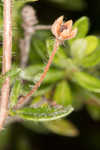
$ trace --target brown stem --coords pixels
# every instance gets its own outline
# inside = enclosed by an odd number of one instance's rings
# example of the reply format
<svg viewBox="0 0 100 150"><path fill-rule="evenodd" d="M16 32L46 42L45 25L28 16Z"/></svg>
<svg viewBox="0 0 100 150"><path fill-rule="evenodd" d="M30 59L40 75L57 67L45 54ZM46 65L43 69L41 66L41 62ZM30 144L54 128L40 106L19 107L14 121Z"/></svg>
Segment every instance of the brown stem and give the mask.
<svg viewBox="0 0 100 150"><path fill-rule="evenodd" d="M11 68L11 56L12 40L12 34L11 19L11 0L4 0L4 8L3 12L4 16L4 25L3 40L3 58L2 62L3 60L2 70L2 74L4 74L10 70ZM6 78L1 90L1 94L0 109L0 129L2 129L6 118L8 113L8 102L9 98L10 82L10 78L8 77Z"/></svg>
<svg viewBox="0 0 100 150"><path fill-rule="evenodd" d="M25 96L19 99L18 103L15 107L15 109L17 109L21 108L30 101L29 100L29 99L40 86L46 75L46 74L48 71L54 57L56 52L59 45L60 44L58 40L56 40L54 46L54 48L48 62L45 68L43 73L40 78L40 79L35 85L31 91Z"/></svg>
<svg viewBox="0 0 100 150"><path fill-rule="evenodd" d="M21 53L21 66L20 64L21 68L25 69L24 68L26 67L29 55L30 47L31 40L32 36L35 32L37 30L44 30L42 29L46 30L51 29L51 26L49 25L50 26L46 25L48 26L44 25L38 25L30 27L32 32L28 32L29 27L27 25L25 29L25 25L24 23L24 30L25 30L24 33L24 38L19 41L21 43L19 45Z"/></svg>
<svg viewBox="0 0 100 150"><path fill-rule="evenodd" d="M26 5L26 6L23 7L21 14L23 22L22 25L21 25L24 31L24 38L22 39L20 39L19 44L21 55L21 60L20 64L21 68L25 69L24 68L26 67L29 55L31 41L32 35L34 35L37 29L38 30L47 30L51 29L51 26L49 25L37 25L38 21L38 18L37 20L35 9L31 6Z"/></svg>
<svg viewBox="0 0 100 150"><path fill-rule="evenodd" d="M47 30L51 29L51 25L37 25L33 28L36 30Z"/></svg>
<svg viewBox="0 0 100 150"><path fill-rule="evenodd" d="M21 53L21 60L20 64L21 68L25 69L24 68L26 67L28 59L30 47L30 45L32 34L26 34L23 40L22 38L19 42L21 43L19 45Z"/></svg>

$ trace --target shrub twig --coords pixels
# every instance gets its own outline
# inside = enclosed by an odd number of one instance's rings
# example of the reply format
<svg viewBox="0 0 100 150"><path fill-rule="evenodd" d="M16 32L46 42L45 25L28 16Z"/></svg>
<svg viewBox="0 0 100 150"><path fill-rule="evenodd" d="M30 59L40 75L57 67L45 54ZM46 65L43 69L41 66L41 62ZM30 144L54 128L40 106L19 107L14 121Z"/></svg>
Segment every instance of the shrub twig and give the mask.
<svg viewBox="0 0 100 150"><path fill-rule="evenodd" d="M51 29L51 26L49 25L50 26L46 25L37 25L38 21L38 18L37 20L35 9L31 6L26 5L22 10L21 14L23 22L22 25L22 27L24 31L24 38L22 39L20 39L19 44L21 54L21 58L20 63L21 68L25 68L26 67L29 55L31 40L32 36L35 32L37 30L41 30L45 29L46 30Z"/></svg>
<svg viewBox="0 0 100 150"><path fill-rule="evenodd" d="M3 40L3 56L2 60L3 58L2 62L3 60L2 69L2 74L4 74L10 70L11 68L11 57L12 41L12 31L11 16L11 0L4 0L4 8L3 12L4 16L4 25ZM9 98L10 84L10 79L8 76L5 80L1 90L1 94L0 107L0 129L2 129L8 113L8 102Z"/></svg>
<svg viewBox="0 0 100 150"><path fill-rule="evenodd" d="M40 78L40 79L35 85L31 91L25 96L20 98L17 104L14 108L17 109L21 108L26 104L28 103L29 99L40 86L46 75L48 71L53 59L58 48L60 43L59 42L57 39L55 41L54 48L51 55L45 68L43 73Z"/></svg>

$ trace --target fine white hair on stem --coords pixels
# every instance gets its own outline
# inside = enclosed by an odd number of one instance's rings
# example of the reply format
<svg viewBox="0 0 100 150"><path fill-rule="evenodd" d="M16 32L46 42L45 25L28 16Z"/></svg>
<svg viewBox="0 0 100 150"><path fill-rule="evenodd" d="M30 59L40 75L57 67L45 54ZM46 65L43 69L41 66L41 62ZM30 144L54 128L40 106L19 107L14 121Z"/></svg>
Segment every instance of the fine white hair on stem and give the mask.
<svg viewBox="0 0 100 150"><path fill-rule="evenodd" d="M12 24L11 17L12 19L11 15L12 17L11 10L11 0L4 0L4 4L3 2L4 7L3 11L4 17L4 25L3 40L3 56L2 73L3 75L11 69L11 58L12 54L11 56L12 44ZM5 80L5 82L4 82L1 90L0 105L0 130L3 129L4 124L6 119L8 115L8 103L9 99L10 85L10 79L8 76Z"/></svg>

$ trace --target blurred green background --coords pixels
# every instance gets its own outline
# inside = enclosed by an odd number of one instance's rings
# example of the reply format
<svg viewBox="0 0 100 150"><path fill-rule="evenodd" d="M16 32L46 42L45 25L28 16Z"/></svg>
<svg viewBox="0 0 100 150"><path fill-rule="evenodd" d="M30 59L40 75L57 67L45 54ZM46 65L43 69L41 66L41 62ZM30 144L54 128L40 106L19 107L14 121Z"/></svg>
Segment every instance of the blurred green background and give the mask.
<svg viewBox="0 0 100 150"><path fill-rule="evenodd" d="M83 150L100 150L100 141L99 143L100 135L100 121L93 121L90 117L87 111L86 111L84 107L81 111L76 112L74 111L71 115L67 117L70 120L76 125L80 132L79 136L75 137L65 137L57 135L54 134L45 129L43 130L46 130L45 134L40 132L42 128L42 127L41 123L38 128L34 129L39 131L38 132L32 131L28 126L27 129L24 125L17 123L15 123L11 125L5 130L0 134L0 150L48 150L55 149L59 150L63 149L67 149L74 150L72 149ZM64 15L66 20L72 18L75 22L79 17L84 16L88 16L90 20L90 27L89 34L94 34L99 36L100 34L100 18L99 20L100 12L100 0L40 0L39 2L31 3L30 3L36 10L40 25L41 24L52 24L52 23L55 19L61 15Z"/></svg>

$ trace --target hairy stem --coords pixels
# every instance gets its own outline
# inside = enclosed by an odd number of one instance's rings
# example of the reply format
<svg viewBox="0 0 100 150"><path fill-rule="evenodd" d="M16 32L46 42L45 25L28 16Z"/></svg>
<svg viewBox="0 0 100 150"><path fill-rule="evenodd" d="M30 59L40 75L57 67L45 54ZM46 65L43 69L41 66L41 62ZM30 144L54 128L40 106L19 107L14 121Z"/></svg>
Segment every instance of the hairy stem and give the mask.
<svg viewBox="0 0 100 150"><path fill-rule="evenodd" d="M32 34L25 34L27 35L23 38L25 39L20 39L19 43L20 41L20 44L19 44L21 55L21 60L20 64L21 68L25 69L24 68L26 67L29 55L30 46Z"/></svg>
<svg viewBox="0 0 100 150"><path fill-rule="evenodd" d="M54 48L51 55L45 68L43 73L40 78L40 79L35 85L31 91L25 96L19 99L18 103L15 107L15 109L17 109L21 108L30 101L29 100L29 99L40 86L46 75L48 71L54 57L59 45L60 44L58 40L56 40L54 46Z"/></svg>
<svg viewBox="0 0 100 150"><path fill-rule="evenodd" d="M30 47L31 40L32 36L35 32L37 30L44 30L42 29L47 30L51 29L51 28L50 24L49 26L43 25L38 25L30 27L33 29L30 29L34 32L27 32L28 28L29 27L25 28L24 29L24 37L22 40L21 38L19 42L21 43L19 45L21 53L21 64L20 62L21 66L20 64L21 68L25 69L24 68L26 67L29 55Z"/></svg>
<svg viewBox="0 0 100 150"><path fill-rule="evenodd" d="M4 8L3 12L4 18L4 25L3 40L3 58L2 62L3 60L2 69L2 74L4 74L10 70L11 68L11 57L12 41L12 34L11 19L11 0L4 0ZM1 94L0 107L0 129L2 129L8 113L8 102L9 98L10 84L10 78L8 77L6 78L1 90Z"/></svg>
<svg viewBox="0 0 100 150"><path fill-rule="evenodd" d="M31 40L32 36L35 32L37 30L44 30L42 29L47 30L51 29L51 26L49 25L45 26L47 25L38 25L30 27L33 29L30 29L34 32L27 32L28 28L28 27L23 29L25 30L24 33L24 38L22 39L20 39L19 44L20 49L21 53L21 63L20 64L21 68L25 69L24 68L26 67L29 55Z"/></svg>
<svg viewBox="0 0 100 150"><path fill-rule="evenodd" d="M51 29L51 25L37 25L33 28L35 28L35 30L47 30Z"/></svg>
<svg viewBox="0 0 100 150"><path fill-rule="evenodd" d="M31 6L26 5L22 10L21 14L23 22L22 21L22 25L21 25L24 31L24 38L22 39L20 39L19 44L21 55L21 60L20 64L21 68L25 68L27 65L27 63L29 55L31 41L32 35L34 35L37 29L38 30L47 30L51 29L51 26L49 25L37 25L38 21L38 18L37 20L35 9Z"/></svg>

